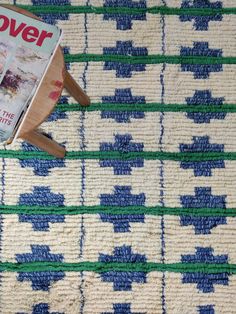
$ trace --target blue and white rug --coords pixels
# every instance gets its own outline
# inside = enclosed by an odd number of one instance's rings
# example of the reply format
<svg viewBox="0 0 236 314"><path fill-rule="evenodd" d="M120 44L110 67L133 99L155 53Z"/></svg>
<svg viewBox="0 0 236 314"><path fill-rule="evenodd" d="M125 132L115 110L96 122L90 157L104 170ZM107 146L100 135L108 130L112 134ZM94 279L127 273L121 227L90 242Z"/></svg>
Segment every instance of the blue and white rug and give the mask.
<svg viewBox="0 0 236 314"><path fill-rule="evenodd" d="M47 22L56 24L64 30L63 46L68 69L91 98L92 105L85 111L70 97L64 93L55 111L41 128L54 139L67 147L68 153L64 160L55 159L23 142L0 149L0 176L1 180L0 199L0 314L236 314L236 308L236 56L236 0L16 0L0 2L19 5L37 14Z"/></svg>

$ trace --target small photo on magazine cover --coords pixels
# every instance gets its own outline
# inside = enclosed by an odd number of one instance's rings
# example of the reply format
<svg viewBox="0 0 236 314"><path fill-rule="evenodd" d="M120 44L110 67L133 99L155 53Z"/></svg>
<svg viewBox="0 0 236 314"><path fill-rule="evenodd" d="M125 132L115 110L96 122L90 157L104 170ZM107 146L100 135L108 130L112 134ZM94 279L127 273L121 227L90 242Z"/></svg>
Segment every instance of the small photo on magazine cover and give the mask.
<svg viewBox="0 0 236 314"><path fill-rule="evenodd" d="M9 63L13 53L14 53L15 45L14 43L9 41L10 40L2 39L1 37L0 42L0 83L1 83L2 78L4 75L7 68L8 63Z"/></svg>
<svg viewBox="0 0 236 314"><path fill-rule="evenodd" d="M30 49L23 46L18 46L7 70L0 85L0 104L4 104L8 106L13 111L17 112L23 108L24 108L28 100L32 98L34 90L36 90L38 84L43 74L48 61L48 55L36 52Z"/></svg>

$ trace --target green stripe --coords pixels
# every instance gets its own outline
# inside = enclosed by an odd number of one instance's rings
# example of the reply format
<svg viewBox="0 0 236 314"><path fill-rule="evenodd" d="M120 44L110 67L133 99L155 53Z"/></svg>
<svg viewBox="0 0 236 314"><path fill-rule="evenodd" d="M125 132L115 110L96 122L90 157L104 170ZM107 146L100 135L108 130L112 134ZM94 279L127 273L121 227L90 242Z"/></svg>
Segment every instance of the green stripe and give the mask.
<svg viewBox="0 0 236 314"><path fill-rule="evenodd" d="M86 111L90 112L95 111L126 111L131 112L135 111L150 112L199 112L207 113L214 112L224 112L228 113L229 112L233 113L236 112L236 104L230 104L216 105L218 106L212 105L197 105L175 104L167 104L155 103L129 104L97 103L93 103L89 106L82 106L76 102L72 104L58 104L56 108L60 111L64 112L75 111Z"/></svg>
<svg viewBox="0 0 236 314"><path fill-rule="evenodd" d="M90 271L99 273L103 272L112 271L141 271L147 273L154 271L159 271L163 272L165 271L179 273L193 272L214 273L219 273L226 272L232 274L236 274L236 264L213 264L191 263L175 263L171 264L155 263L121 263L113 262L115 263L92 262L69 263L51 262L35 262L19 264L15 263L7 263L0 263L0 271L18 272L59 271L75 272L82 271Z"/></svg>
<svg viewBox="0 0 236 314"><path fill-rule="evenodd" d="M132 64L158 64L162 63L177 64L230 64L236 64L236 57L230 56L232 57L217 57L195 56L173 56L159 55L137 56L115 55L86 54L65 54L65 61L68 62L116 62Z"/></svg>
<svg viewBox="0 0 236 314"><path fill-rule="evenodd" d="M236 160L236 152L222 152L192 153L182 153L160 152L151 152L149 151L125 153L116 151L111 152L103 151L71 151L66 153L65 159L75 160L84 159L115 159L128 160L138 158L142 158L146 160L162 160L185 161L199 161L222 160ZM30 159L34 158L51 160L56 158L44 152L38 151L34 151L0 150L0 158L7 158Z"/></svg>
<svg viewBox="0 0 236 314"><path fill-rule="evenodd" d="M124 207L112 206L102 206L98 205L92 206L65 206L61 207L55 206L36 206L14 205L0 205L0 214L56 214L69 215L92 214L99 214L103 213L110 214L142 214L159 216L162 215L169 215L178 216L182 215L193 216L202 216L206 217L213 216L236 217L236 208L191 208L169 207L153 206L149 207L141 206L128 206Z"/></svg>
<svg viewBox="0 0 236 314"><path fill-rule="evenodd" d="M197 16L206 16L220 14L236 14L236 8L232 7L233 8L218 8L214 9L210 8L176 8L172 7L156 6L144 8L138 8L116 7L106 7L84 6L73 6L65 5L61 6L57 5L40 5L36 6L28 5L17 5L17 6L30 11L36 14L44 13L47 14L69 13L80 14L86 13L93 14L116 14L114 13L121 14L137 14L146 13L155 14L176 15L180 15L187 14Z"/></svg>

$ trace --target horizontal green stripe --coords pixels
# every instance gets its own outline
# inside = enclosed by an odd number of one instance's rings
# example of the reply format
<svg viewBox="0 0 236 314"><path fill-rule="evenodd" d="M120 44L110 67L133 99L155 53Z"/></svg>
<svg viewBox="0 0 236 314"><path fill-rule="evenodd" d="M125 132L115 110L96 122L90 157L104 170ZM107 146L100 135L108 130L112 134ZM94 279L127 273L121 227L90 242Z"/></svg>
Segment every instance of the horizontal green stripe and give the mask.
<svg viewBox="0 0 236 314"><path fill-rule="evenodd" d="M98 205L92 206L60 206L62 207L54 206L36 206L14 205L0 205L0 214L56 214L69 215L92 214L99 214L103 213L115 215L116 214L142 214L159 216L162 215L169 215L178 216L182 215L193 216L202 216L206 217L213 216L236 217L236 208L191 208L169 207L153 206L149 207L141 206L128 206L124 207L114 206L102 206Z"/></svg>
<svg viewBox="0 0 236 314"><path fill-rule="evenodd" d="M80 159L113 159L128 160L138 158L142 158L146 160L162 160L185 161L198 161L221 160L236 160L236 152L218 152L196 153L181 153L159 152L152 152L148 151L138 152L132 152L130 153L114 151L110 152L102 151L71 151L66 153L65 159L77 160ZM44 152L38 151L32 151L0 150L0 158L8 158L29 159L33 158L51 160L56 158Z"/></svg>
<svg viewBox="0 0 236 314"><path fill-rule="evenodd" d="M72 104L58 104L56 109L63 112L74 111L86 111L90 112L95 111L125 111L132 112L134 111L151 112L204 112L202 113L216 112L232 113L236 112L236 104L225 104L217 106L213 105L197 105L175 104L148 103L136 104L122 104L115 103L117 104L109 103L93 103L89 106L82 106L76 102Z"/></svg>
<svg viewBox="0 0 236 314"><path fill-rule="evenodd" d="M236 8L218 8L214 9L210 8L179 8L160 6L156 6L144 8L138 8L116 7L106 7L84 6L54 5L34 5L36 6L28 5L17 5L17 6L30 11L36 14L44 13L46 14L69 13L74 13L81 14L85 13L94 14L116 14L114 13L121 14L137 14L146 13L155 14L176 15L180 15L187 14L197 16L206 16L220 14L236 14Z"/></svg>
<svg viewBox="0 0 236 314"><path fill-rule="evenodd" d="M116 55L111 55L89 54L65 54L65 61L68 62L116 62L132 64L158 64L162 63L177 64L230 64L236 64L236 57L223 57L189 56L182 56L158 55L138 56Z"/></svg>
<svg viewBox="0 0 236 314"><path fill-rule="evenodd" d="M171 264L155 263L121 263L113 262L115 263L92 262L71 263L49 262L38 262L18 264L16 263L7 263L0 263L0 271L19 272L30 272L53 271L72 271L76 272L81 271L90 271L99 273L103 272L112 271L139 271L147 273L154 271L182 273L190 272L215 273L219 273L226 272L232 274L236 274L236 264L213 264L191 263L175 263Z"/></svg>

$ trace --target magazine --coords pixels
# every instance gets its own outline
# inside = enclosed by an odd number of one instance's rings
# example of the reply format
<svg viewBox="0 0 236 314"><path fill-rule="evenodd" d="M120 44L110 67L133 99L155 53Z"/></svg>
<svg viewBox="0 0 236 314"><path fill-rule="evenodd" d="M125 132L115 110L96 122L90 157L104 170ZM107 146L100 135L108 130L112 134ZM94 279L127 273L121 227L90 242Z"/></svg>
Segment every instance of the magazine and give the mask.
<svg viewBox="0 0 236 314"><path fill-rule="evenodd" d="M46 71L59 44L61 37L61 30L57 27L26 16L6 8L0 6L0 142L5 141L11 137L19 119L28 106L32 103L33 99Z"/></svg>

